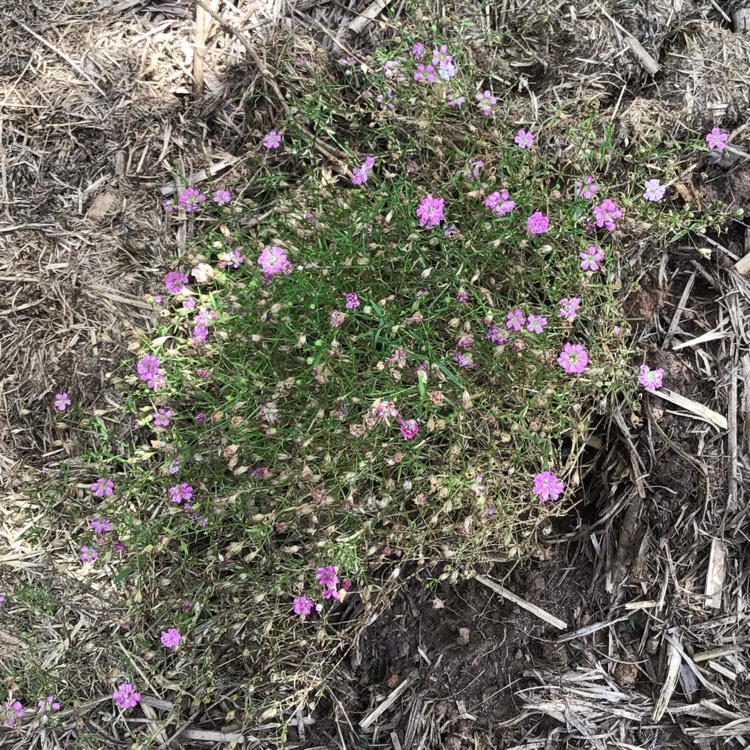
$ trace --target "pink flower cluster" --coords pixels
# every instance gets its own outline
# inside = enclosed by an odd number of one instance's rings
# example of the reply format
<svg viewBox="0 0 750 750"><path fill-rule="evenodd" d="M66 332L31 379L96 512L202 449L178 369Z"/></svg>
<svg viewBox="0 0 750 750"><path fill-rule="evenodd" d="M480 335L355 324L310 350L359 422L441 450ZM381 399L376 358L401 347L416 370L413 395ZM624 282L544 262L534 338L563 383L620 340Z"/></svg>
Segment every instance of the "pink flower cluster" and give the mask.
<svg viewBox="0 0 750 750"><path fill-rule="evenodd" d="M352 172L353 176L352 180L353 184L358 185L366 183L371 172L375 164L375 158L370 156L366 158L364 162L358 167L353 168Z"/></svg>
<svg viewBox="0 0 750 750"><path fill-rule="evenodd" d="M166 385L166 376L160 366L161 362L159 358L154 355L147 354L142 357L137 366L137 370L141 380L145 381L148 387L155 391Z"/></svg>

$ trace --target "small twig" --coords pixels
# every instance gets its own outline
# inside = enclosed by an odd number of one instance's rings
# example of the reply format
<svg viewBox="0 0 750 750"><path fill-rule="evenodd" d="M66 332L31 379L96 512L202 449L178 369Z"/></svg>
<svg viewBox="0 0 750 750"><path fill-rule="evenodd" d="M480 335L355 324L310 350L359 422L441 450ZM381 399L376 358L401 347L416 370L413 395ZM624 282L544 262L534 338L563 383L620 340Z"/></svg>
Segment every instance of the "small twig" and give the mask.
<svg viewBox="0 0 750 750"><path fill-rule="evenodd" d="M106 94L92 78L64 52L57 48L49 42L11 14L7 14L9 18L22 28L29 34L56 54L66 62L74 70L80 75L84 77L101 95L106 98Z"/></svg>
<svg viewBox="0 0 750 750"><path fill-rule="evenodd" d="M398 685L382 703L359 723L360 728L364 730L370 726L384 713L389 709L402 694L406 691L413 681L414 677L407 677L402 683Z"/></svg>
<svg viewBox="0 0 750 750"><path fill-rule="evenodd" d="M544 610L536 605L531 603L510 591L492 579L481 575L476 575L475 580L512 602L543 620L559 630L564 630L568 628L567 623Z"/></svg>
<svg viewBox="0 0 750 750"><path fill-rule="evenodd" d="M685 310L695 281L696 274L694 271L689 278L686 284L670 325L661 347L662 349L666 348L671 341L679 327L682 315Z"/></svg>

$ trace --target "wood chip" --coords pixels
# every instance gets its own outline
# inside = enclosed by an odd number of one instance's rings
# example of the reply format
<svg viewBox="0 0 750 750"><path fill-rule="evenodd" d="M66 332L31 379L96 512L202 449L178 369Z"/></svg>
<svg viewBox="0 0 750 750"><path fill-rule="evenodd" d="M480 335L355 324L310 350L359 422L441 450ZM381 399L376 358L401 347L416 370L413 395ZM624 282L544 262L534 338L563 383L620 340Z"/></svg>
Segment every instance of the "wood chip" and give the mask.
<svg viewBox="0 0 750 750"><path fill-rule="evenodd" d="M712 608L721 609L723 588L726 575L726 548L723 542L716 538L712 540L705 586L706 606Z"/></svg>
<svg viewBox="0 0 750 750"><path fill-rule="evenodd" d="M531 613L543 620L557 629L564 630L568 628L567 623L542 609L536 605L529 602L510 591L492 579L482 575L476 575L475 579L480 583L487 587Z"/></svg>
<svg viewBox="0 0 750 750"><path fill-rule="evenodd" d="M658 698L654 707L651 718L653 722L659 722L665 713L676 686L680 671L681 659L680 653L674 643L667 641L668 659L667 673Z"/></svg>
<svg viewBox="0 0 750 750"><path fill-rule="evenodd" d="M355 33L358 34L365 30L390 2L392 0L374 0L369 6L353 19L349 25L349 29Z"/></svg>

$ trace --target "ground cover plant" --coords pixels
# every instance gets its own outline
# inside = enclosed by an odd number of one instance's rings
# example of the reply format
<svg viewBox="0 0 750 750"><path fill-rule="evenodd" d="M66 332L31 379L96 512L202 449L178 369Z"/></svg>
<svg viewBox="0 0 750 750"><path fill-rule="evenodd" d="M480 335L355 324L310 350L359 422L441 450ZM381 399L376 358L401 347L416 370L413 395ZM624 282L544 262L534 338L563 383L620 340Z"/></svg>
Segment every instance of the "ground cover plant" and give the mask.
<svg viewBox="0 0 750 750"><path fill-rule="evenodd" d="M298 65L288 64L289 114L267 129L248 158L253 178L248 188L182 184L163 208L174 222L189 222L193 238L151 298L157 323L153 335L134 339L131 358L115 375L127 413L83 413L63 382L49 409L75 459L46 468L46 481L29 511L28 539L42 542L56 522L73 528L78 547L64 552L68 573L93 598L88 618L110 618L109 640L88 669L85 644L78 647L79 661L38 659L38 671L21 673L20 659L44 648L38 621L71 635L73 621L57 625L61 593L43 583L18 585L4 594L22 621L17 652L3 657L11 677L4 686L5 725L15 728L34 721L60 721L98 691L122 723L147 694L171 701L170 722L186 713L244 726L272 719L283 732L282 712L314 698L356 634L408 575L452 582L494 559L528 555L550 516L567 513L582 482L581 456L601 417L616 398L637 405L637 388L661 388L663 375L634 350L620 300L633 247L674 241L717 217L699 216L676 200L671 187L700 149L724 149L725 133L686 134L682 144L643 146L612 170L614 129L595 116L575 118L562 109L533 124L520 121L453 42L432 32L395 42L368 61L343 58L333 68L310 65L300 87ZM336 158L320 159L319 142Z"/></svg>

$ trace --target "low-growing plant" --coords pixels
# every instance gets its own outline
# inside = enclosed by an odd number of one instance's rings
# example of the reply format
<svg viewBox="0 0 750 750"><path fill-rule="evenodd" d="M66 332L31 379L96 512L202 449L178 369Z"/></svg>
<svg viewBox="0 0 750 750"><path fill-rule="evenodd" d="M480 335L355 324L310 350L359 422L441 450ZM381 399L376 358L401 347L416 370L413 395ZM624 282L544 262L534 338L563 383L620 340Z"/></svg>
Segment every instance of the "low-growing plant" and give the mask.
<svg viewBox="0 0 750 750"><path fill-rule="evenodd" d="M188 184L164 208L178 222L201 216L187 254L179 257L153 300L157 314L155 334L133 343L133 356L118 375L133 430L109 429L99 416L82 414L63 389L53 403L79 441L97 445L74 469L90 472L88 499L71 512L81 565L106 571L126 608L106 676L120 710L133 708L149 688L190 696L196 706L229 695L247 722L274 717L320 687L350 641L401 581L415 572L452 582L493 560L531 554L549 517L569 512L581 481L579 457L614 398L633 398L639 377L649 391L660 387L663 373L634 366L628 324L620 305L631 246L648 239L662 244L707 220L664 194L697 144L650 152L613 171L613 130L596 119L558 111L536 126L513 121L504 102L455 50L438 40L432 46L405 40L365 63L343 59L335 70L312 67L307 88L290 97L290 116L264 136L249 159L255 178L246 195ZM349 159L347 165L320 160L315 149L319 137ZM49 487L70 487L65 466Z"/></svg>

